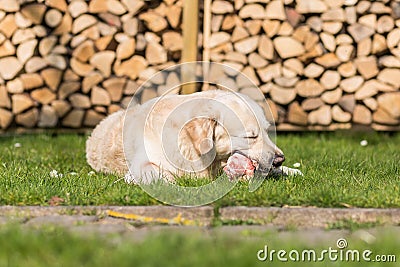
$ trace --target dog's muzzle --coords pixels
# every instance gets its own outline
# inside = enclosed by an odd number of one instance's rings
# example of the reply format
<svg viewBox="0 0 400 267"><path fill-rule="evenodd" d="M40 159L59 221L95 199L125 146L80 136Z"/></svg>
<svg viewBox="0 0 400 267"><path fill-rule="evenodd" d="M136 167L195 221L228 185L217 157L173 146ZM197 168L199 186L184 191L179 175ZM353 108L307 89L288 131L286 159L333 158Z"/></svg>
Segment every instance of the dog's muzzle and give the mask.
<svg viewBox="0 0 400 267"><path fill-rule="evenodd" d="M273 164L271 164L275 167L278 167L282 165L282 164L285 160L284 154L280 153L275 153L274 160L273 159Z"/></svg>

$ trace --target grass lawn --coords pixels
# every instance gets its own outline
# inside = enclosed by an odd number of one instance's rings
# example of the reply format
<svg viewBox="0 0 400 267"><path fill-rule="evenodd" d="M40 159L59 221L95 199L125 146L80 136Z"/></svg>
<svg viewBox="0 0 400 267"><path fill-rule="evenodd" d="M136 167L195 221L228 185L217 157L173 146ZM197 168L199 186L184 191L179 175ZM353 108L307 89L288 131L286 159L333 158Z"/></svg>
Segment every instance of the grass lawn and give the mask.
<svg viewBox="0 0 400 267"><path fill-rule="evenodd" d="M285 165L290 167L297 162L302 163L300 168L305 177L294 177L275 179L267 179L257 191L249 193L247 182L241 182L229 193L214 204L218 206L237 205L260 206L285 206L352 207L400 207L400 134L366 133L340 133L331 133L278 134L277 145L284 150L287 159ZM85 147L86 135L60 135L54 136L41 134L39 135L24 135L8 137L0 137L0 205L51 205L57 195L56 204L63 205L151 205L160 203L148 195L137 186L125 184L122 180L115 182L119 177L97 173L93 175L85 159ZM54 177L50 175L53 169L63 176ZM361 146L360 141L364 139L368 141L368 146Z"/></svg>
<svg viewBox="0 0 400 267"><path fill-rule="evenodd" d="M43 228L39 230L19 229L12 227L1 227L0 232L0 266L28 266L32 267L51 266L120 266L163 266L167 267L188 266L314 266L385 266L390 267L398 266L400 240L393 237L392 230L379 230L376 234L376 240L367 242L355 234L342 236L338 233L323 241L309 243L296 239L295 235L283 236L273 230L257 231L244 229L238 231L235 235L218 232L209 235L200 230L193 230L180 232L166 231L151 233L143 239L139 240L135 237L133 232L131 236L109 235L95 235L70 232L55 228ZM257 260L257 252L263 249L266 244L269 250L285 250L288 262L281 262L275 252L272 263L268 258L265 262ZM344 250L341 262L339 251L330 258L327 253L322 256L321 252L330 248L338 251L336 240L345 237L348 245ZM303 250L313 250L320 261L308 260L308 254L303 254ZM293 249L299 252L299 261L295 262L288 257ZM372 254L366 255L371 261L365 261L362 257L364 250L370 250ZM357 250L360 256L359 261L347 252ZM374 259L385 259L387 262L378 262ZM305 255L303 261L300 255Z"/></svg>

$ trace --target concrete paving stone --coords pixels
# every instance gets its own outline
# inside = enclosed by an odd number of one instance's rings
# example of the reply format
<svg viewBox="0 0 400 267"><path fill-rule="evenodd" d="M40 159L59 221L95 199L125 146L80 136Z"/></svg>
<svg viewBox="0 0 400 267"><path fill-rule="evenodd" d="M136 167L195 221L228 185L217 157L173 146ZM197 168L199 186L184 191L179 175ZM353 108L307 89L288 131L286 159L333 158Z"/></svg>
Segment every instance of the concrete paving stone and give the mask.
<svg viewBox="0 0 400 267"><path fill-rule="evenodd" d="M37 226L54 225L66 227L80 225L78 224L92 223L98 220L98 216L73 215L71 216L67 215L51 215L47 216L43 216L35 217L29 220L25 223L25 225L30 226Z"/></svg>
<svg viewBox="0 0 400 267"><path fill-rule="evenodd" d="M70 228L71 232L80 234L81 235L96 235L100 234L104 235L113 234L121 234L129 230L129 226L128 228L125 224L99 224L89 223L91 224L80 225L73 227Z"/></svg>
<svg viewBox="0 0 400 267"><path fill-rule="evenodd" d="M261 224L265 224L269 225L299 228L325 228L336 222L344 221L348 220L357 223L375 223L393 225L400 225L400 209L379 209L357 208L344 209L336 208L276 208L272 207L268 208L262 207L226 207L220 209L220 219L224 221L231 221L235 220L250 221Z"/></svg>

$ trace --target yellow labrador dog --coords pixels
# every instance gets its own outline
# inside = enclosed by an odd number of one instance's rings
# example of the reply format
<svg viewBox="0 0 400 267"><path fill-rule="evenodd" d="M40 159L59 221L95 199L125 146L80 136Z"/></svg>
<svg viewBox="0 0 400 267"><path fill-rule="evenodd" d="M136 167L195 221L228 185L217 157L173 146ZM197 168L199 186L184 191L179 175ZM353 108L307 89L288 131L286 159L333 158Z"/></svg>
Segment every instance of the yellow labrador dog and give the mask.
<svg viewBox="0 0 400 267"><path fill-rule="evenodd" d="M283 152L272 142L268 134L271 125L267 120L262 108L254 101L247 96L227 91L214 90L185 95L168 95L153 99L141 105L137 105L125 111L119 111L107 117L96 127L87 141L86 150L88 163L94 170L109 173L125 174L125 181L129 183L149 183L157 179L165 179L172 180L176 175L193 174L197 177L215 177L221 170L232 155L239 155L238 160L244 159L243 166L250 164L253 170L266 176L271 170L285 174L301 174L298 170L287 168L282 170L281 165L285 159Z"/></svg>

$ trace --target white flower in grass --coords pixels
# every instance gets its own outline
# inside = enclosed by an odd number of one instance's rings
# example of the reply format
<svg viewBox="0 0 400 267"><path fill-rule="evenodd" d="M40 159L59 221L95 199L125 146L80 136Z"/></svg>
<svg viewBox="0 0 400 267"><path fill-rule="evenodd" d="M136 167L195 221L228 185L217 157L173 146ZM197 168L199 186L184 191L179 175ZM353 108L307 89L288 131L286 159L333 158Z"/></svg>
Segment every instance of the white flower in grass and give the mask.
<svg viewBox="0 0 400 267"><path fill-rule="evenodd" d="M15 143L14 146L16 148L20 148L21 147L21 143Z"/></svg>
<svg viewBox="0 0 400 267"><path fill-rule="evenodd" d="M56 171L58 170L52 170L50 173L50 177L53 178L58 178L59 176L58 172Z"/></svg>
<svg viewBox="0 0 400 267"><path fill-rule="evenodd" d="M294 162L293 167L298 168L302 165L298 162L296 163L295 164Z"/></svg>
<svg viewBox="0 0 400 267"><path fill-rule="evenodd" d="M366 140L362 140L361 142L360 140L360 145L363 146L367 146L368 145L368 141Z"/></svg>
<svg viewBox="0 0 400 267"><path fill-rule="evenodd" d="M73 176L76 176L78 174L75 172L70 172L69 174Z"/></svg>
<svg viewBox="0 0 400 267"><path fill-rule="evenodd" d="M93 171L91 171L87 174L90 176L96 175L95 174L95 172Z"/></svg>

